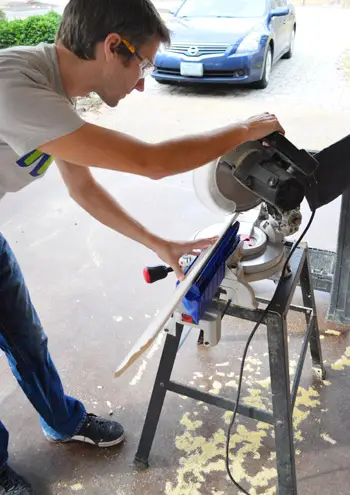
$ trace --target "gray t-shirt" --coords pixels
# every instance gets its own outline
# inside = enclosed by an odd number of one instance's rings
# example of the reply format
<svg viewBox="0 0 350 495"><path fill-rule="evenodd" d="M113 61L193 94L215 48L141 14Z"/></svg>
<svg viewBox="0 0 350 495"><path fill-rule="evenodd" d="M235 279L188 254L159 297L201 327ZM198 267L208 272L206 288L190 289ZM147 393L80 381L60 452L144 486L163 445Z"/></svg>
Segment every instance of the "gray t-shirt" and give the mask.
<svg viewBox="0 0 350 495"><path fill-rule="evenodd" d="M38 150L40 145L68 134L80 128L85 122L75 111L74 104L66 95L62 85L55 46L50 44L41 44L33 47L16 47L0 50L0 199L8 192L18 191L36 179L43 176L53 161L53 157Z"/></svg>

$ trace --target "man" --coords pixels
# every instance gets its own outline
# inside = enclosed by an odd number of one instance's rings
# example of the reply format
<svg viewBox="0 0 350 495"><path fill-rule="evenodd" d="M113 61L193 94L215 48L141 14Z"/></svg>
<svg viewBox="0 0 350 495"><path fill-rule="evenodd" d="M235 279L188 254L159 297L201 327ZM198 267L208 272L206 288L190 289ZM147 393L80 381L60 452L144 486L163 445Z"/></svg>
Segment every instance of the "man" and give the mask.
<svg viewBox="0 0 350 495"><path fill-rule="evenodd" d="M95 218L107 226L155 251L161 259L173 267L178 278L184 279L178 261L183 254L209 246L213 239L185 243L169 242L154 235L130 217L108 193L95 181L89 167L98 167L145 176L155 180L197 168L233 149L245 141L258 139L282 128L274 115L264 114L210 133L153 144L147 143L118 132L87 123L74 111L74 98L96 92L108 106L115 107L119 101L134 90L143 91L145 77L153 68L152 62L161 43L169 44L169 32L149 0L70 0L64 12L55 44L32 47L14 47L0 52L0 196L21 189L44 174L54 159L72 198ZM13 372L25 394L39 414L43 432L49 440L56 442L80 440L102 447L108 447L124 441L124 429L119 423L89 415L81 402L64 394L63 387L47 348L47 339L34 308L15 257L5 239L0 236L0 348L5 352ZM34 493L28 483L11 469L7 462L8 432L0 422L0 494L27 495Z"/></svg>

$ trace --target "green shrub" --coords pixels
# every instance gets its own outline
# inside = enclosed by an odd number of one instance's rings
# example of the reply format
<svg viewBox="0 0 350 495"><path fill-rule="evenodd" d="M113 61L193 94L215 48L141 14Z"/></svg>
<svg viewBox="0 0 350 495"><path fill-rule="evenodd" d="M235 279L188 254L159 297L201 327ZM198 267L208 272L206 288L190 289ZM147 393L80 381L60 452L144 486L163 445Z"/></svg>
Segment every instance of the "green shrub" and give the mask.
<svg viewBox="0 0 350 495"><path fill-rule="evenodd" d="M4 11L0 9L0 20L2 20L6 19L6 15Z"/></svg>
<svg viewBox="0 0 350 495"><path fill-rule="evenodd" d="M24 19L6 20L0 20L0 49L21 45L36 45L42 42L53 43L61 17L58 13L52 11L44 15L34 15Z"/></svg>

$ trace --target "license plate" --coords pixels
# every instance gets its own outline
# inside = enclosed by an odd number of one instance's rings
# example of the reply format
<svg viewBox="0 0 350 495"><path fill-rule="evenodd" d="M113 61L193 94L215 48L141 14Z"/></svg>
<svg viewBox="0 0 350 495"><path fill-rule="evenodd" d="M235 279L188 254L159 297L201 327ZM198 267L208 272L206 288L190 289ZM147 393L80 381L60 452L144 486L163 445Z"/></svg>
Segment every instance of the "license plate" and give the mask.
<svg viewBox="0 0 350 495"><path fill-rule="evenodd" d="M181 62L180 67L180 72L182 76L186 76L201 77L203 76L203 64L201 63L187 62Z"/></svg>

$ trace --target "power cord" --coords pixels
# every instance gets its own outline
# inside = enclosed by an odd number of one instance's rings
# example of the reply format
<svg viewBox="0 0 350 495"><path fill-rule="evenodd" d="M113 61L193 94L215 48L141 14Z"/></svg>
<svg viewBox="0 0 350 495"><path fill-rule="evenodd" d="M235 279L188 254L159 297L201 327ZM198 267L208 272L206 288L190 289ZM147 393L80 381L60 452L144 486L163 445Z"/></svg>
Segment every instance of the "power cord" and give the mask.
<svg viewBox="0 0 350 495"><path fill-rule="evenodd" d="M239 405L245 360L248 352L249 346L258 328L265 318L268 312L273 299L272 299L267 306L251 332L248 339L243 353L238 384L236 403L231 422L227 432L226 447L226 467L227 473L230 479L237 488L246 495L250 495L234 478L231 472L229 464L230 437L237 413ZM283 267L281 275L275 290L277 290L282 280L283 280L285 271L293 254L312 224L315 214L315 210L312 210L311 216L307 225L297 241L293 245Z"/></svg>

